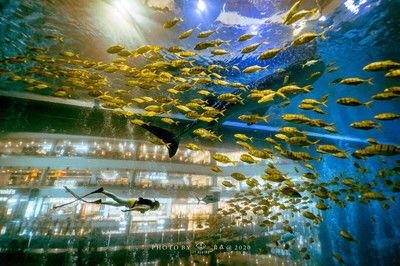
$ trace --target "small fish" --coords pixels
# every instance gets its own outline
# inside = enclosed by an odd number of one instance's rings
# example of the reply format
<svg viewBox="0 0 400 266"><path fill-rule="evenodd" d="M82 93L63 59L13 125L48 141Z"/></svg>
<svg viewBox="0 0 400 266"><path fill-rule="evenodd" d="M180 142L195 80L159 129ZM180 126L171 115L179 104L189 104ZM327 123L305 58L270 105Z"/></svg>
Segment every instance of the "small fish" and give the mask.
<svg viewBox="0 0 400 266"><path fill-rule="evenodd" d="M299 130L295 127L283 127L279 129L279 133L280 132L292 135L299 134L307 134Z"/></svg>
<svg viewBox="0 0 400 266"><path fill-rule="evenodd" d="M271 101L275 100L274 99L275 94L268 94L270 95L263 96L256 102L259 103L265 103Z"/></svg>
<svg viewBox="0 0 400 266"><path fill-rule="evenodd" d="M257 72L261 70L267 70L268 68L268 66L266 66L262 67L257 65L252 65L254 66L250 66L244 69L242 72L248 74L248 73L252 73Z"/></svg>
<svg viewBox="0 0 400 266"><path fill-rule="evenodd" d="M304 177L308 179L315 180L319 179L318 178L318 177L315 173L307 172L303 174Z"/></svg>
<svg viewBox="0 0 400 266"><path fill-rule="evenodd" d="M306 211L302 213L302 217L303 215L306 219L307 218L315 221L319 218L312 213L307 211Z"/></svg>
<svg viewBox="0 0 400 266"><path fill-rule="evenodd" d="M280 108L283 108L287 106L291 103L290 100L288 100L279 105Z"/></svg>
<svg viewBox="0 0 400 266"><path fill-rule="evenodd" d="M175 18L177 17L173 18L172 20L168 21L167 22L163 24L163 26L165 29L169 29L173 27L179 22L183 22L183 19L181 18Z"/></svg>
<svg viewBox="0 0 400 266"><path fill-rule="evenodd" d="M252 39L253 37L258 36L255 34L247 33L242 35L236 40L239 42L241 42ZM260 37L262 36L260 36L258 35Z"/></svg>
<svg viewBox="0 0 400 266"><path fill-rule="evenodd" d="M179 121L176 121L168 117L164 117L160 119L162 120L161 121L168 124L173 125L179 125Z"/></svg>
<svg viewBox="0 0 400 266"><path fill-rule="evenodd" d="M238 66L234 65L233 64L232 69L238 71L240 74L241 71Z"/></svg>
<svg viewBox="0 0 400 266"><path fill-rule="evenodd" d="M48 51L48 48L36 47L29 47L29 50L35 52L44 52Z"/></svg>
<svg viewBox="0 0 400 266"><path fill-rule="evenodd" d="M206 41L208 40L197 43L194 47L194 50L204 50L212 47L216 47L219 46L219 43L216 43L212 41Z"/></svg>
<svg viewBox="0 0 400 266"><path fill-rule="evenodd" d="M165 113L169 114L171 111L172 110L166 111L164 110L163 106L155 105L149 105L144 108L144 110L149 111L151 111L157 113Z"/></svg>
<svg viewBox="0 0 400 266"><path fill-rule="evenodd" d="M244 141L250 140L251 143L253 141L253 137L249 137L244 134L234 134L234 137L237 139Z"/></svg>
<svg viewBox="0 0 400 266"><path fill-rule="evenodd" d="M394 99L400 96L399 94L391 92L385 92L381 93L378 93L372 96L371 98L375 100L389 100Z"/></svg>
<svg viewBox="0 0 400 266"><path fill-rule="evenodd" d="M311 164L307 163L306 162L305 167L306 167L311 170L315 171L315 169Z"/></svg>
<svg viewBox="0 0 400 266"><path fill-rule="evenodd" d="M112 46L107 49L107 52L113 54L117 53L123 50L125 47L121 45L114 45L116 46Z"/></svg>
<svg viewBox="0 0 400 266"><path fill-rule="evenodd" d="M215 95L215 92L212 92L204 90L199 90L197 93L200 95L206 96L211 95Z"/></svg>
<svg viewBox="0 0 400 266"><path fill-rule="evenodd" d="M306 62L306 63L301 65L302 67L303 68L307 66L308 67L309 67L320 61L321 60L310 60Z"/></svg>
<svg viewBox="0 0 400 266"><path fill-rule="evenodd" d="M222 185L226 187L231 188L235 186L230 182L225 180L225 181L222 182Z"/></svg>
<svg viewBox="0 0 400 266"><path fill-rule="evenodd" d="M236 173L232 173L231 176L233 178L238 181L243 181L247 179L246 176L240 173L234 172Z"/></svg>
<svg viewBox="0 0 400 266"><path fill-rule="evenodd" d="M369 130L373 128L375 128L379 130L381 130L381 127L383 127L375 122L376 121L370 120L362 120L362 121L351 123L350 126L351 127L356 129Z"/></svg>
<svg viewBox="0 0 400 266"><path fill-rule="evenodd" d="M308 78L308 80L315 78L321 75L321 72L314 72L316 73L312 73Z"/></svg>
<svg viewBox="0 0 400 266"><path fill-rule="evenodd" d="M288 138L289 137L284 134L277 133L279 134L275 134L275 137L282 140L287 140Z"/></svg>
<svg viewBox="0 0 400 266"><path fill-rule="evenodd" d="M236 145L237 144L242 147L245 148L250 151L253 150L253 147L249 144L247 142L241 141L236 141Z"/></svg>
<svg viewBox="0 0 400 266"><path fill-rule="evenodd" d="M400 118L400 115L399 114L391 113L380 113L382 114L375 115L374 118L378 120L395 120Z"/></svg>
<svg viewBox="0 0 400 266"><path fill-rule="evenodd" d="M260 161L255 160L253 157L247 154L243 154L240 156L240 160L249 164L259 163Z"/></svg>
<svg viewBox="0 0 400 266"><path fill-rule="evenodd" d="M302 123L303 124L308 122L309 120L310 122L310 118L309 118L302 114L284 114L283 116L282 114L282 119L288 122L298 123Z"/></svg>
<svg viewBox="0 0 400 266"><path fill-rule="evenodd" d="M144 96L140 98L147 102L152 102L155 100L151 97L147 96Z"/></svg>
<svg viewBox="0 0 400 266"><path fill-rule="evenodd" d="M382 201L380 202L383 209L386 210L390 209L390 206L385 202Z"/></svg>
<svg viewBox="0 0 400 266"><path fill-rule="evenodd" d="M387 70L400 67L400 63L389 60L385 60L387 61L380 61L371 63L367 65L363 68L363 70L368 71L378 71Z"/></svg>
<svg viewBox="0 0 400 266"><path fill-rule="evenodd" d="M126 50L122 49L124 50L122 50L117 53L119 56L126 57L132 56L132 53L130 51Z"/></svg>
<svg viewBox="0 0 400 266"><path fill-rule="evenodd" d="M243 48L241 51L242 54L245 54L250 53L258 49L262 44L266 44L267 42L265 41L261 41L263 42L253 44Z"/></svg>
<svg viewBox="0 0 400 266"><path fill-rule="evenodd" d="M296 198L301 198L301 194L296 190L290 187L286 186L284 187L282 187L279 191L283 194L287 196L293 197Z"/></svg>
<svg viewBox="0 0 400 266"><path fill-rule="evenodd" d="M198 128L194 130L193 129L193 134L198 136L202 138L209 139L213 141L216 140L220 140L218 141L222 142L222 135L218 136L213 132L213 131L202 128ZM214 156L218 156L216 153Z"/></svg>
<svg viewBox="0 0 400 266"><path fill-rule="evenodd" d="M372 81L373 79L374 78L370 78L366 80L365 80L358 78L344 78L346 79L342 79L339 83L347 85L357 85L365 83L367 83L371 85L373 85Z"/></svg>
<svg viewBox="0 0 400 266"><path fill-rule="evenodd" d="M340 69L340 67L334 67L329 69L325 72L328 73L332 73Z"/></svg>
<svg viewBox="0 0 400 266"><path fill-rule="evenodd" d="M303 87L300 87L296 85L288 85L286 86L280 87L276 93L276 94L280 95L278 94L280 93L282 98L286 98L284 97L286 96L282 97L281 95L287 94L295 94L299 92L307 93L311 91L313 89L312 86L308 85Z"/></svg>
<svg viewBox="0 0 400 266"><path fill-rule="evenodd" d="M185 39L191 36L196 29L198 29L199 26L195 27L197 28L190 29L184 32L178 36L178 39Z"/></svg>
<svg viewBox="0 0 400 266"><path fill-rule="evenodd" d="M64 52L60 52L59 54L66 57L72 57L76 56L76 54L72 52L68 51L62 51Z"/></svg>
<svg viewBox="0 0 400 266"><path fill-rule="evenodd" d="M344 264L345 264L345 262L341 256L337 254L333 253L332 254L332 255L339 263Z"/></svg>
<svg viewBox="0 0 400 266"><path fill-rule="evenodd" d="M181 57L193 57L198 55L200 55L195 52L189 51L182 51L184 52L180 52L178 55Z"/></svg>
<svg viewBox="0 0 400 266"><path fill-rule="evenodd" d="M326 104L329 94L326 94L321 97L320 101L318 101L314 99L304 99L303 98L302 103L306 104L317 105L322 105L326 107L328 106Z"/></svg>
<svg viewBox="0 0 400 266"><path fill-rule="evenodd" d="M162 145L167 147L168 149L171 144L172 143L166 143L161 139L157 137L152 137L148 140L151 142L156 145Z"/></svg>
<svg viewBox="0 0 400 266"><path fill-rule="evenodd" d="M348 241L353 242L359 242L353 238L348 232L341 230L339 233L342 237Z"/></svg>
<svg viewBox="0 0 400 266"><path fill-rule="evenodd" d="M193 143L187 143L185 146L186 148L194 151L198 151L203 150L195 144Z"/></svg>
<svg viewBox="0 0 400 266"><path fill-rule="evenodd" d="M389 200L389 201L393 202L395 201L394 197L392 197L388 198L381 194L382 193L374 192L366 192L362 194L362 195L368 199L381 201L385 200Z"/></svg>
<svg viewBox="0 0 400 266"><path fill-rule="evenodd" d="M264 159L272 158L271 157L271 155L266 152L265 151L257 150L251 147L252 148L247 150L249 150L249 154L257 158Z"/></svg>
<svg viewBox="0 0 400 266"><path fill-rule="evenodd" d="M238 95L230 93L223 93L225 94L221 94L216 98L219 100L228 102L236 104L237 103L239 103L244 104L244 100L240 97L240 94Z"/></svg>
<svg viewBox="0 0 400 266"><path fill-rule="evenodd" d="M198 117L198 120L209 123L214 122L218 122L219 118L210 117L206 117L201 115L201 116Z"/></svg>
<svg viewBox="0 0 400 266"><path fill-rule="evenodd" d="M303 44L308 43L312 41L316 38L319 37L322 39L326 39L325 32L326 34L326 30L325 29L322 33L318 34L310 32L306 33L303 34L299 36L291 42L291 45L294 46Z"/></svg>
<svg viewBox="0 0 400 266"><path fill-rule="evenodd" d="M215 49L217 50L213 50L210 52L214 55L223 55L229 54L233 53L222 49Z"/></svg>
<svg viewBox="0 0 400 266"><path fill-rule="evenodd" d="M317 204L316 203L316 208L322 210L327 210L328 208L325 204L323 200L319 200Z"/></svg>
<svg viewBox="0 0 400 266"><path fill-rule="evenodd" d="M177 105L176 108L180 111L184 113L186 113L192 111L191 109L184 105Z"/></svg>
<svg viewBox="0 0 400 266"><path fill-rule="evenodd" d="M142 113L142 116L147 117L152 117L157 115L158 113L153 111L150 111Z"/></svg>
<svg viewBox="0 0 400 266"><path fill-rule="evenodd" d="M270 115L265 116L261 116L257 114L253 114L251 115L240 115L238 118L243 121L247 123L248 125L252 125L257 123L261 120L265 121L263 122L268 122L268 119Z"/></svg>
<svg viewBox="0 0 400 266"><path fill-rule="evenodd" d="M400 94L400 87L398 86L393 87L385 88L384 91L385 93L389 93Z"/></svg>
<svg viewBox="0 0 400 266"><path fill-rule="evenodd" d="M212 156L213 158L214 159L219 162L225 164L231 163L235 165L238 162L232 161L228 156L221 154L217 153Z"/></svg>
<svg viewBox="0 0 400 266"><path fill-rule="evenodd" d="M367 141L371 144L379 144L377 140L373 138L368 138Z"/></svg>
<svg viewBox="0 0 400 266"><path fill-rule="evenodd" d="M330 67L334 65L335 64L337 63L334 61L332 61L330 62L325 66L329 68Z"/></svg>
<svg viewBox="0 0 400 266"><path fill-rule="evenodd" d="M300 1L295 2L288 12L286 14L283 19L283 23L286 24L288 20L290 20L292 17L297 11L302 1L303 0L298 0Z"/></svg>
<svg viewBox="0 0 400 266"><path fill-rule="evenodd" d="M343 151L339 149L339 148L334 145L324 144L325 145L320 145L318 146L316 151L322 153L329 153L333 154L338 153Z"/></svg>
<svg viewBox="0 0 400 266"><path fill-rule="evenodd" d="M318 10L318 8L314 8L310 10L302 10L298 12L297 12L290 17L284 24L289 25L290 25L299 20L309 15L315 15Z"/></svg>
<svg viewBox="0 0 400 266"><path fill-rule="evenodd" d="M40 90L48 88L49 86L45 84L37 84L39 85L34 86L35 88Z"/></svg>
<svg viewBox="0 0 400 266"><path fill-rule="evenodd" d="M126 62L128 60L125 58L115 58L111 60L113 61L112 62L116 64L121 64Z"/></svg>
<svg viewBox="0 0 400 266"><path fill-rule="evenodd" d="M314 146L320 142L320 140L315 140L317 141L313 142L307 139L307 137L305 136L297 137L299 136L295 136L293 137L288 137L284 140L290 145L304 147L306 147L310 145L314 145Z"/></svg>
<svg viewBox="0 0 400 266"><path fill-rule="evenodd" d="M223 171L220 167L216 166L211 167L211 170L217 173L222 173Z"/></svg>
<svg viewBox="0 0 400 266"><path fill-rule="evenodd" d="M64 97L68 95L68 92L67 92L63 90L59 90L53 93L55 94L52 95L59 97Z"/></svg>
<svg viewBox="0 0 400 266"><path fill-rule="evenodd" d="M329 85L340 83L343 79L344 78L337 78L333 80L334 81L329 82Z"/></svg>
<svg viewBox="0 0 400 266"><path fill-rule="evenodd" d="M218 29L214 30L209 30L201 32L197 35L197 38L205 38L209 37L215 33L216 33Z"/></svg>
<svg viewBox="0 0 400 266"><path fill-rule="evenodd" d="M293 228L289 225L286 225L282 227L282 230L288 232L292 234L294 234Z"/></svg>
<svg viewBox="0 0 400 266"><path fill-rule="evenodd" d="M250 178L246 180L246 185L250 187L251 188L255 188L253 187L259 186L259 181L258 183L257 179L253 178Z"/></svg>
<svg viewBox="0 0 400 266"><path fill-rule="evenodd" d="M247 88L248 86L238 82L233 82L228 85L235 88L238 88L244 91L247 91Z"/></svg>
<svg viewBox="0 0 400 266"><path fill-rule="evenodd" d="M271 49L260 54L257 58L259 60L265 60L273 58L280 52L286 49L283 44L282 49Z"/></svg>
<svg viewBox="0 0 400 266"><path fill-rule="evenodd" d="M358 106L363 105L368 108L372 108L370 106L370 104L374 102L372 101L371 101L363 103L358 100L359 99L351 98L340 98L335 101L339 104L347 106Z"/></svg>
<svg viewBox="0 0 400 266"><path fill-rule="evenodd" d="M284 77L283 84L289 83L288 82L290 77L287 75Z"/></svg>

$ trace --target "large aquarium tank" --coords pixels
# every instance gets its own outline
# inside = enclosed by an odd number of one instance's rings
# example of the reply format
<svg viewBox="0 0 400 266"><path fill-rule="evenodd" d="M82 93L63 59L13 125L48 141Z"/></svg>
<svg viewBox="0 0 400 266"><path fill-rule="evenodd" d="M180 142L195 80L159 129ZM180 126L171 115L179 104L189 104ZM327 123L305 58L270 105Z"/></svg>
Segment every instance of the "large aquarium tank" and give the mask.
<svg viewBox="0 0 400 266"><path fill-rule="evenodd" d="M347 265L400 265L400 100L400 0L189 0L1 0L0 6L0 260L2 265Z"/></svg>

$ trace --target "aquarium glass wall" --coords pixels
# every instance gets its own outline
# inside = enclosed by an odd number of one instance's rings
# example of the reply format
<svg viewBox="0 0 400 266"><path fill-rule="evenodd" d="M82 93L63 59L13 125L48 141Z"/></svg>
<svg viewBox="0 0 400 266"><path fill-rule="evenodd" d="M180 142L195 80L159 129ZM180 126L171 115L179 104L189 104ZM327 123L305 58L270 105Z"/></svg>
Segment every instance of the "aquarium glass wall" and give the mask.
<svg viewBox="0 0 400 266"><path fill-rule="evenodd" d="M400 0L88 0L84 1L2 0L0 4L0 259L4 265L348 265L400 265L400 100Z"/></svg>

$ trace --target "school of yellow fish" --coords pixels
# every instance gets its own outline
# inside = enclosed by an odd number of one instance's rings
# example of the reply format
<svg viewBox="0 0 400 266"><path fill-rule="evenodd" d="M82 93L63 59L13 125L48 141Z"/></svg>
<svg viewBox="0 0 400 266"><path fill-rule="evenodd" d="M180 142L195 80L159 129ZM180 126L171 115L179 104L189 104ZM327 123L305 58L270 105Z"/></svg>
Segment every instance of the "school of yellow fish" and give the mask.
<svg viewBox="0 0 400 266"><path fill-rule="evenodd" d="M211 123L223 116L225 111L210 107L204 97L212 95L223 101L242 105L243 99L240 94L226 93L218 94L208 88L213 85L246 91L248 86L238 82L228 82L224 73L234 71L248 74L266 70L268 68L255 65L242 69L214 64L206 66L197 64L193 58L202 50L211 49L212 56L228 56L234 52L227 50L230 42L220 39L208 40L207 38L218 33L217 29L199 32L193 37L198 27L182 32L176 39L196 38L203 39L191 49L185 49L181 46L163 47L155 45L146 45L130 50L122 45L113 45L106 50L116 57L108 63L90 60L72 51L59 51L59 56L50 55L53 48L29 47L30 54L3 58L2 65L12 65L26 73L17 75L5 67L0 69L0 75L8 75L7 80L27 84L24 90L34 92L48 92L57 97L69 97L78 91L86 91L89 96L99 99L103 108L112 109L113 113L128 118L133 125L151 125L151 117L161 117L162 122L169 125L180 126L183 122L172 119L172 112L179 112L190 119ZM355 160L354 165L361 175L368 170L359 164L372 156L393 156L400 153L400 146L379 143L371 138L367 147L350 152L329 144L319 144L320 140L311 140L295 125L305 125L322 128L331 133L337 133L333 123L329 123L321 119L311 119L304 114L307 110L321 114L327 114L322 108L327 107L328 93L320 99L304 98L298 107L302 113L282 115L282 120L294 124L280 128L279 133L265 139L265 147L257 148L252 146L253 138L244 134L235 134L236 144L245 149L238 162L219 152L213 155L213 160L235 167L238 163L249 164L259 164L264 160L269 160L261 178L265 182L262 186L257 179L238 172L233 173L230 180L223 181L222 186L234 187L233 180L246 183L249 189L238 194L227 202L228 207L219 209L220 215L235 217L234 227L239 220L244 224L250 224L256 221L261 228L280 225L283 231L295 234L289 220L280 219L283 213L299 213L308 220L305 226L318 225L322 220L321 214L307 210L312 203L320 211L330 210L328 201L344 208L347 202L367 203L378 200L386 210L395 199L373 189L380 180L395 193L400 191L400 182L392 182L388 177L398 173L398 168L378 170L378 179L371 184L364 183L343 174L333 178L330 182L318 182L318 173L312 164L321 160L323 156L334 156L338 158ZM276 97L286 98L288 94L307 93L312 90L312 86L300 87L295 84L283 84L279 90L252 90L247 97L261 104L271 101ZM337 104L351 107L364 106L369 108L378 101L387 101L400 97L400 87L390 87L372 96L371 101L363 102L350 97L336 99ZM302 45L320 39L325 40L325 30L320 33L308 32L300 35L280 48L264 51L258 57L258 61L271 59L290 46ZM304 166L303 180L294 182L287 173L281 172L270 160L277 156L285 157ZM390 113L379 113L369 120L355 121L349 127L361 130L381 129L382 125L375 120L382 121L400 119L400 114ZM385 78L400 78L400 63L388 60L366 64L363 71L386 71ZM297 1L286 14L282 23L288 25L317 13L319 8L298 11L301 1ZM193 130L193 135L212 141L223 141L223 136L204 128ZM269 116L243 114L236 118L250 125L262 122L267 124ZM357 77L345 77L331 82L351 86L372 83L372 79L363 80ZM246 54L254 52L264 44L263 40L244 47L239 53ZM326 73L314 72L309 78L331 73L339 69L334 62L330 62ZM183 18L175 18L162 25L167 30L183 22ZM244 33L236 42L250 42L257 35ZM273 242L282 249L289 249L296 241L280 245L278 236ZM53 40L62 47L63 36L52 35L45 37ZM156 137L152 137L148 140L157 145L171 145ZM195 143L186 143L185 147L194 151L204 150ZM347 231L337 232L347 241L356 241ZM181 101L180 96L195 93L199 96L188 101ZM282 144L303 148L302 152L284 148ZM223 174L223 167L213 166L210 171ZM306 249L302 248L303 259L311 258ZM132 64L136 58L145 61L140 66ZM311 155L309 151L310 146L314 147L318 157ZM131 97L138 92L143 96L143 90L147 91L146 96ZM312 59L302 66L307 67L315 63ZM342 263L341 255L333 254L335 258ZM132 112L131 105L143 112ZM285 101L280 107L287 106L291 101ZM302 171L295 167L297 174Z"/></svg>

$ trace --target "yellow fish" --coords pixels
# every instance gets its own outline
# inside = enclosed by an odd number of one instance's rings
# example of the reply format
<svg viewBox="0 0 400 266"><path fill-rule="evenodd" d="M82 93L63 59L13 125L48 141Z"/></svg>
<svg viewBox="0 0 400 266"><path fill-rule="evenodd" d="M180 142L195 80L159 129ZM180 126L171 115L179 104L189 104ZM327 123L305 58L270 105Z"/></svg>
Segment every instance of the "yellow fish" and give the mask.
<svg viewBox="0 0 400 266"><path fill-rule="evenodd" d="M287 12L285 16L284 15L283 23L286 24L288 20L292 18L292 17L297 11L300 6L300 5L302 1L303 0L298 0L300 1L295 2L288 12Z"/></svg>
<svg viewBox="0 0 400 266"><path fill-rule="evenodd" d="M386 61L380 61L371 63L367 65L363 68L363 70L368 71L378 71L387 70L400 67L400 63L389 60L384 60Z"/></svg>
<svg viewBox="0 0 400 266"><path fill-rule="evenodd" d="M234 137L240 140L245 141L250 140L251 143L253 141L253 137L249 137L244 134L234 134Z"/></svg>
<svg viewBox="0 0 400 266"><path fill-rule="evenodd" d="M184 32L177 37L180 39L185 39L191 36L196 29L198 29L199 26L195 27L197 28L190 29Z"/></svg>
<svg viewBox="0 0 400 266"><path fill-rule="evenodd" d="M169 29L173 27L179 22L183 22L183 19L181 18L175 18L177 17L173 18L172 20L168 21L166 23L165 22L163 26L165 29Z"/></svg>
<svg viewBox="0 0 400 266"><path fill-rule="evenodd" d="M268 68L268 66L266 66L262 67L257 65L252 65L254 66L250 66L244 69L242 72L248 74L248 73L252 73L257 72L263 69L263 70L267 70Z"/></svg>
<svg viewBox="0 0 400 266"><path fill-rule="evenodd" d="M299 36L291 42L291 44L292 46L299 45L311 42L312 41L316 38L319 37L322 39L326 39L325 32L326 34L326 30L319 34L318 34L310 32L306 33L303 34Z"/></svg>
<svg viewBox="0 0 400 266"><path fill-rule="evenodd" d="M112 46L107 49L107 52L113 54L117 53L123 50L124 48L124 46L120 45L114 45L116 46Z"/></svg>

